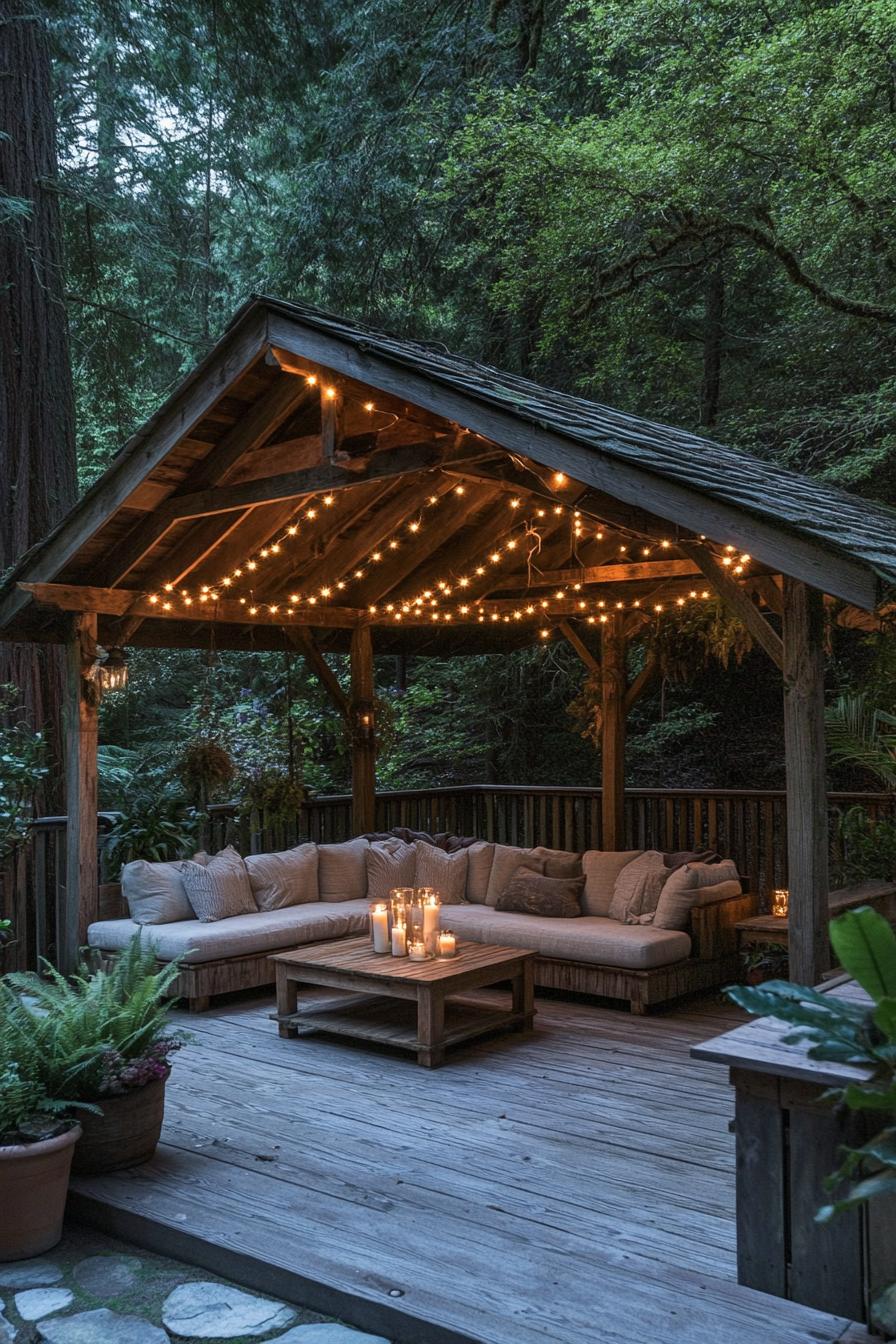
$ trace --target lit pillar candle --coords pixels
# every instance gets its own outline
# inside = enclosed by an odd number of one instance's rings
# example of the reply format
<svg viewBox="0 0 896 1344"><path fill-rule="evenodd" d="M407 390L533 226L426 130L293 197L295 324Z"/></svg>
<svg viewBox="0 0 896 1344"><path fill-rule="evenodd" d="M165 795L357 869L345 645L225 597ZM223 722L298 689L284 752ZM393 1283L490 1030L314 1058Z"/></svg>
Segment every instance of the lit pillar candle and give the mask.
<svg viewBox="0 0 896 1344"><path fill-rule="evenodd" d="M455 934L449 930L441 930L438 935L438 954L442 957L450 957L455 955L457 950Z"/></svg>
<svg viewBox="0 0 896 1344"><path fill-rule="evenodd" d="M404 957L407 953L407 945L406 926L402 923L395 923L392 928L391 943L391 951L393 956Z"/></svg>
<svg viewBox="0 0 896 1344"><path fill-rule="evenodd" d="M390 949L389 928L389 910L384 904L375 907L370 914L373 946L374 952L378 954L388 953Z"/></svg>
<svg viewBox="0 0 896 1344"><path fill-rule="evenodd" d="M427 952L434 955L437 950L437 938L439 929L440 913L440 902L438 896L425 897L423 908L423 939Z"/></svg>
<svg viewBox="0 0 896 1344"><path fill-rule="evenodd" d="M421 962L427 960L427 951L424 941L410 941L407 946L408 957L412 961Z"/></svg>

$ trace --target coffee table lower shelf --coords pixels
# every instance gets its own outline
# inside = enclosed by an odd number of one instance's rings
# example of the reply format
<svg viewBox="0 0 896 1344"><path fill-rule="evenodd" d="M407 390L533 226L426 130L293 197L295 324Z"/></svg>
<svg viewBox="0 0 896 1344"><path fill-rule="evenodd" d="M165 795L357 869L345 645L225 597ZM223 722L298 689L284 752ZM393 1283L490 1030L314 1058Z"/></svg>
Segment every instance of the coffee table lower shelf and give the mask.
<svg viewBox="0 0 896 1344"><path fill-rule="evenodd" d="M270 1018L294 1034L324 1033L354 1038L395 1047L417 1054L422 1050L418 1035L416 1002L372 994L354 994L340 998L318 1001L286 1014L272 1013ZM494 1002L481 998L459 996L446 999L444 1007L445 1018L439 1044L443 1050L480 1036L501 1030L526 1030L532 1027L533 1013L497 1007Z"/></svg>

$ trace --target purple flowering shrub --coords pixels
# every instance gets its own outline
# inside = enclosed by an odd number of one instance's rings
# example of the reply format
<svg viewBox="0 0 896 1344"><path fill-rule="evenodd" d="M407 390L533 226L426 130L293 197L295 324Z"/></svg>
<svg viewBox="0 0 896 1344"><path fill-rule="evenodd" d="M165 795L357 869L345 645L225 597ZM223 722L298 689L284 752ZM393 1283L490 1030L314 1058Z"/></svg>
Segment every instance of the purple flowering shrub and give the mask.
<svg viewBox="0 0 896 1344"><path fill-rule="evenodd" d="M166 1080L171 1070L171 1056L185 1044L180 1037L171 1036L158 1039L137 1057L128 1058L115 1050L108 1050L101 1055L98 1093L102 1096L120 1095L143 1087L152 1082Z"/></svg>

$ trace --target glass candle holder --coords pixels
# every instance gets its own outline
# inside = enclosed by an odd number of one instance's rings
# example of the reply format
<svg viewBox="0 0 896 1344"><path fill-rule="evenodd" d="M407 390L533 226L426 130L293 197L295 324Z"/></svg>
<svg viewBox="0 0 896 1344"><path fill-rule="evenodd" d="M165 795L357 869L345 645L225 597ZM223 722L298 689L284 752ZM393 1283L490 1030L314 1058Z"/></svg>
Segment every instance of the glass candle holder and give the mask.
<svg viewBox="0 0 896 1344"><path fill-rule="evenodd" d="M437 949L439 958L451 957L455 956L457 952L457 945L456 936L452 930L444 929L439 932L437 938Z"/></svg>
<svg viewBox="0 0 896 1344"><path fill-rule="evenodd" d="M407 926L402 922L394 922L391 933L391 955L397 957L403 957L407 955Z"/></svg>
<svg viewBox="0 0 896 1344"><path fill-rule="evenodd" d="M421 905L422 917L422 937L430 955L437 955L437 940L440 923L441 901L439 892L432 888L418 888L417 895Z"/></svg>
<svg viewBox="0 0 896 1344"><path fill-rule="evenodd" d="M772 907L771 912L774 917L784 918L787 917L789 908L789 893L788 889L775 889L772 893Z"/></svg>
<svg viewBox="0 0 896 1344"><path fill-rule="evenodd" d="M428 957L425 943L421 940L408 941L407 948L407 952L409 960L417 962L427 961Z"/></svg>

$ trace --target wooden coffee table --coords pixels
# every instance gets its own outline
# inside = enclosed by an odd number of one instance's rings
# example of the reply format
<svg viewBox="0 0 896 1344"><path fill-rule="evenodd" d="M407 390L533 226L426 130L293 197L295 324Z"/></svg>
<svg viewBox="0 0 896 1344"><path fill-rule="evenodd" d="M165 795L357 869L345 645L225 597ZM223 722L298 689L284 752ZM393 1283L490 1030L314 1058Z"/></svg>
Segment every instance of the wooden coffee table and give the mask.
<svg viewBox="0 0 896 1344"><path fill-rule="evenodd" d="M396 1046L416 1053L417 1064L434 1069L443 1063L446 1048L502 1027L524 1032L532 1027L534 1015L533 967L536 954L520 949L460 943L456 957L417 962L373 953L368 937L358 937L309 946L273 956L277 977L277 1020L281 1037L297 1037L300 1028L327 1032ZM456 997L464 992L479 989L510 980L513 998L509 1008ZM298 1006L300 985L322 986L347 992L348 997Z"/></svg>

